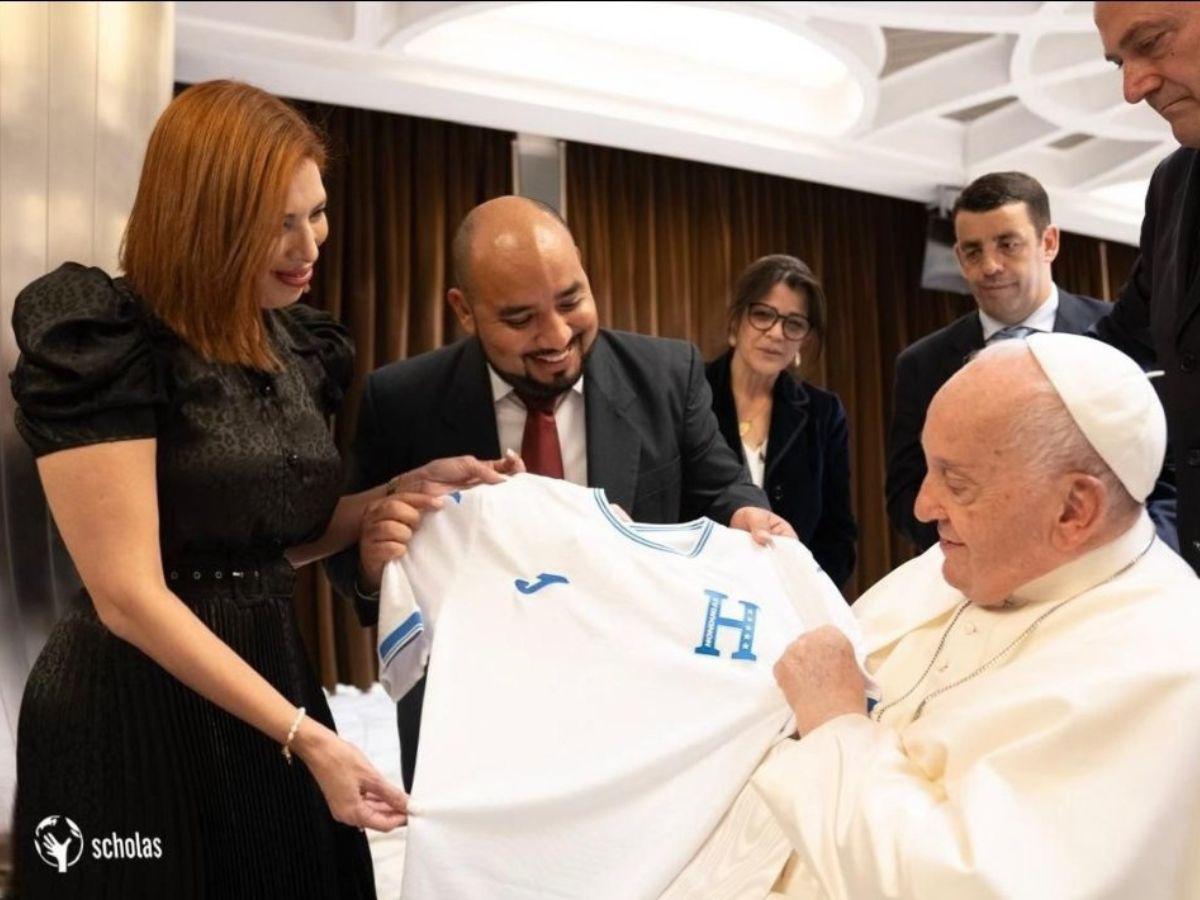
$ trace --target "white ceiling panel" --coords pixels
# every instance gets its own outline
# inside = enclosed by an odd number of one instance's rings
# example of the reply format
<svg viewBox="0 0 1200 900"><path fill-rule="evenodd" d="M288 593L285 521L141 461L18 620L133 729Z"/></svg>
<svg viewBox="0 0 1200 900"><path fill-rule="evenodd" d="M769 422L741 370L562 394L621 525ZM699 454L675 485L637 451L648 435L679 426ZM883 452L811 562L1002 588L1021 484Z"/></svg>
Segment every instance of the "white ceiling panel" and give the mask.
<svg viewBox="0 0 1200 900"><path fill-rule="evenodd" d="M177 78L189 82L220 77L242 78L281 95L431 117L687 158L931 202L943 185L961 185L990 169L1022 169L1041 179L1049 191L1056 221L1072 231L1136 242L1145 184L1155 163L1176 147L1167 125L1148 108L1124 105L1117 71L1103 61L1088 2L561 2L393 2L225 3L177 2Z"/></svg>

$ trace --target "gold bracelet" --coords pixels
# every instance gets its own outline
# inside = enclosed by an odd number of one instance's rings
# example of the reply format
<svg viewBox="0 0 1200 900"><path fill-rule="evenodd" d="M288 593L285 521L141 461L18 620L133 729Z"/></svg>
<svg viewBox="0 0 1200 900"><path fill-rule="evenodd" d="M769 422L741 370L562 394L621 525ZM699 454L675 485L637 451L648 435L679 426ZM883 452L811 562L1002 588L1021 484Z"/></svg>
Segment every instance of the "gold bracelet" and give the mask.
<svg viewBox="0 0 1200 900"><path fill-rule="evenodd" d="M281 750L282 754L290 766L292 762L292 758L291 745L295 737L299 727L306 713L305 707L299 707L296 715Z"/></svg>

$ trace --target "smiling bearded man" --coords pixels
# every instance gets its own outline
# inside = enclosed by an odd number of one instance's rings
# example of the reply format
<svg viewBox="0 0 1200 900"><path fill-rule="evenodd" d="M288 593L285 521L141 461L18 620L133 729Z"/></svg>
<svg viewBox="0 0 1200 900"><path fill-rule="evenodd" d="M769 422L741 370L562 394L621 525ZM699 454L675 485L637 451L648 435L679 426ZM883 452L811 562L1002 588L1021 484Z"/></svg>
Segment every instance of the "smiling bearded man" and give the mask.
<svg viewBox="0 0 1200 900"><path fill-rule="evenodd" d="M452 242L452 283L446 298L467 337L449 346L382 367L368 377L359 414L351 484L374 485L443 457L466 455L493 460L508 450L521 453L528 471L606 490L608 499L640 522L673 523L701 514L737 529L795 537L789 525L777 516L719 432L699 351L690 343L602 329L587 274L569 227L553 209L525 198L510 196L486 201L466 215ZM332 580L342 593L355 600L361 623L374 624L378 617L378 589L384 563L401 554L412 523L394 520L384 505L364 518L359 546L329 563ZM401 700L398 713L404 782L410 786L414 777L424 681Z"/></svg>

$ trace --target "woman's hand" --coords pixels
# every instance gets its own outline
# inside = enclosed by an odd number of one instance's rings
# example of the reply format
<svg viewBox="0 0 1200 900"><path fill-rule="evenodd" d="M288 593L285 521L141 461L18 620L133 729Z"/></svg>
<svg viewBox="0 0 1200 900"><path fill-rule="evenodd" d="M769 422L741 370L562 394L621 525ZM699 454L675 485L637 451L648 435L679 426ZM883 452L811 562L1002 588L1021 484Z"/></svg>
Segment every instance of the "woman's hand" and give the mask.
<svg viewBox="0 0 1200 900"><path fill-rule="evenodd" d="M335 820L356 827L387 832L407 822L407 794L386 780L371 764L361 751L318 722L305 717L293 742L293 752L303 760L317 782Z"/></svg>

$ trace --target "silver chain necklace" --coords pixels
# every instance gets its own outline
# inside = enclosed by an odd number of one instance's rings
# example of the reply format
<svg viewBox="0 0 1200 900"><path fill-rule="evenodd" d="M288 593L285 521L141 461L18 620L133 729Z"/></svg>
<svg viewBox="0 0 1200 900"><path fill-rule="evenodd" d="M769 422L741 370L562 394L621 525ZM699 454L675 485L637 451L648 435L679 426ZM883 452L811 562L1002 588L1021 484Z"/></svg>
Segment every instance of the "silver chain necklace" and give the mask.
<svg viewBox="0 0 1200 900"><path fill-rule="evenodd" d="M1153 534L1146 546L1130 561L1101 581L1058 602L1042 613L1011 642L977 668L958 680L932 691L923 698L914 713L910 723L919 719L929 701L973 679L991 668L1031 635L1042 621L1072 600L1115 579L1129 570L1148 553L1157 536ZM877 722L881 721L883 714L912 695L926 679L940 655L954 626L962 614L971 603L967 599L958 607L942 635L926 668L910 689L894 701L879 705L870 716Z"/></svg>

